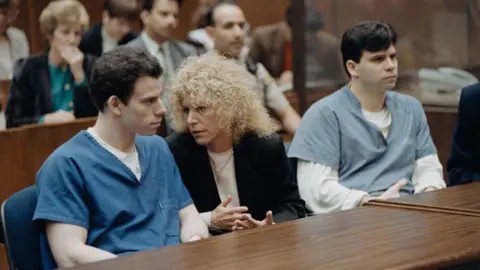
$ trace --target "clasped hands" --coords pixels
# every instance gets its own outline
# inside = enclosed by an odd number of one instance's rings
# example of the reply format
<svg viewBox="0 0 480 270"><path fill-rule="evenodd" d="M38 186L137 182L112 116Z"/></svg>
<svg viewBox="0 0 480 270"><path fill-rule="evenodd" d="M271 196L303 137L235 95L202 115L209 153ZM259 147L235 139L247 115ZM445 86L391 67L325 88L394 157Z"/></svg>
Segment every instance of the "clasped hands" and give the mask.
<svg viewBox="0 0 480 270"><path fill-rule="evenodd" d="M229 194L228 198L219 205L212 211L211 216L211 226L214 228L223 230L236 231L266 226L274 224L272 215L272 211L268 211L265 218L261 221L254 219L248 212L248 208L244 206L237 207L227 208L231 202L233 198Z"/></svg>

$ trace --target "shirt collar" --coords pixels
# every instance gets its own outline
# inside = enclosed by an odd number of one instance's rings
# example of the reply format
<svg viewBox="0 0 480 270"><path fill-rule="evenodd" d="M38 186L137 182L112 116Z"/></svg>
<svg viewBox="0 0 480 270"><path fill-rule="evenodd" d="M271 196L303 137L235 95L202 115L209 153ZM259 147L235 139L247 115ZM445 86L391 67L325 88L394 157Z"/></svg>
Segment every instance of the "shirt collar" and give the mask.
<svg viewBox="0 0 480 270"><path fill-rule="evenodd" d="M103 42L108 42L106 43L115 44L115 45L119 42L110 37L106 31L105 30L103 26L102 26L101 30L101 34Z"/></svg>
<svg viewBox="0 0 480 270"><path fill-rule="evenodd" d="M347 83L341 90L344 94L344 96L348 99L350 104L356 111L361 112L361 104L357 97L355 95L349 88L348 84ZM389 89L388 91L387 89L385 100L385 104L387 108L387 109L391 110L393 105L392 94Z"/></svg>
<svg viewBox="0 0 480 270"><path fill-rule="evenodd" d="M150 53L150 54L155 55L157 54L160 48L160 46L157 42L152 39L144 32L142 32L141 35L141 37L147 49Z"/></svg>

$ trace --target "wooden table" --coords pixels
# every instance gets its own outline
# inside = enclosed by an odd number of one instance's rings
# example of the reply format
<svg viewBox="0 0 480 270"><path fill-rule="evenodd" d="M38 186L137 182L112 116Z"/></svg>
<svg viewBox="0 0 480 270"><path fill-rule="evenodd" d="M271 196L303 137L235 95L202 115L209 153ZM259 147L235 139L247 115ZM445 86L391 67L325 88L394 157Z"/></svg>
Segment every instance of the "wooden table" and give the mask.
<svg viewBox="0 0 480 270"><path fill-rule="evenodd" d="M276 225L272 227L233 233L210 238L202 241L163 248L156 250L134 254L111 260L84 265L74 268L80 270L107 269L227 269L435 269L455 266L473 262L480 262L480 218L376 207L361 207L356 209L332 214L316 216Z"/></svg>
<svg viewBox="0 0 480 270"><path fill-rule="evenodd" d="M480 210L480 182L472 183L459 186L451 187L445 189L429 192L422 193L414 195L402 197L391 200L394 202L402 202L411 203L419 205L431 206L450 207Z"/></svg>

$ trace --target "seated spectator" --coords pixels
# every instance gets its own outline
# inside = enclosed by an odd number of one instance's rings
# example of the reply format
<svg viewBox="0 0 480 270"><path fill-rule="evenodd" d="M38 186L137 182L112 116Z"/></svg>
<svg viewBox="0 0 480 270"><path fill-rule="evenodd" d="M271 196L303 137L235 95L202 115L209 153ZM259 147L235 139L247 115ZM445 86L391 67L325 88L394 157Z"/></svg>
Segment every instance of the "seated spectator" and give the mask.
<svg viewBox="0 0 480 270"><path fill-rule="evenodd" d="M166 110L160 100L161 89L158 83L161 69L155 58L145 52L125 47L119 47L101 56L93 68L91 82L91 95L100 112L94 126L79 133L52 153L37 174L37 193L38 200L33 220L42 230L41 238L42 262L45 269L61 268L112 258L121 255L197 240L208 237L208 230L195 207L189 194L182 182L179 172L168 146L162 138L154 135Z"/></svg>
<svg viewBox="0 0 480 270"><path fill-rule="evenodd" d="M304 203L299 197L295 176L290 169L281 137L275 133L276 128L273 121L251 87L253 87L251 76L243 67L228 59L221 57L215 52L210 52L202 56L189 58L179 72L172 85L171 94L172 117L176 134L167 137L167 142L173 154L183 180L204 220L214 232L226 232L270 225L274 223L305 217Z"/></svg>
<svg viewBox="0 0 480 270"><path fill-rule="evenodd" d="M84 34L81 40L79 47L82 52L93 55L98 57L102 54L120 45L124 45L137 37L137 34L130 30L130 21L138 18L138 7L136 1L128 0L105 0L102 15L102 23L97 24Z"/></svg>
<svg viewBox="0 0 480 270"><path fill-rule="evenodd" d="M214 49L219 53L230 58L233 61L241 65L250 73L255 77L255 86L251 88L256 92L258 97L262 102L272 116L281 123L284 130L289 133L294 134L300 123L300 117L290 104L284 95L263 65L252 61L249 57L242 59L242 53L245 47L245 39L247 38L248 24L242 10L237 4L230 2L220 2L211 8L207 14L207 22L208 26L206 29L212 37L214 41Z"/></svg>
<svg viewBox="0 0 480 270"><path fill-rule="evenodd" d="M18 8L19 0L0 0L0 31L3 35L0 35L0 79L10 79L12 75L13 66L16 61L21 58L25 58L29 56L29 44L25 34L22 30L11 26L18 16L19 10Z"/></svg>
<svg viewBox="0 0 480 270"><path fill-rule="evenodd" d="M196 47L202 53L210 50L214 47L213 41L211 37L205 29L206 25L206 15L211 7L213 7L220 0L200 0L197 8L194 12L192 16L192 22L195 29L190 31L187 35L186 42Z"/></svg>
<svg viewBox="0 0 480 270"><path fill-rule="evenodd" d="M40 15L40 27L49 44L49 50L45 52L17 61L15 65L7 103L6 114L7 128L22 126L26 124L63 122L71 121L77 118L93 116L97 116L97 111L88 93L88 80L95 57L83 54L78 48L81 36L88 26L89 18L84 6L78 0L59 0L50 2Z"/></svg>
<svg viewBox="0 0 480 270"><path fill-rule="evenodd" d="M430 134L428 124L422 104L413 97L390 91L396 84L398 68L395 45L398 35L390 25L380 22L362 22L347 29L343 36L341 47L345 68L351 81L333 94L316 102L306 112L289 149L288 156L298 159L297 175L300 194L311 211L315 213L324 213L354 208L367 202L372 199L387 199L410 194L445 188L442 167Z"/></svg>
<svg viewBox="0 0 480 270"><path fill-rule="evenodd" d="M164 133L169 134L173 133L170 123L168 96L169 83L184 60L186 58L191 55L196 55L197 51L195 47L184 42L174 39L173 32L177 27L179 14L183 1L181 0L142 0L141 12L140 16L144 26L142 33L138 37L125 45L149 51L149 53L157 58L163 71L161 81L163 90L162 99L167 107L167 113L165 116L165 129Z"/></svg>

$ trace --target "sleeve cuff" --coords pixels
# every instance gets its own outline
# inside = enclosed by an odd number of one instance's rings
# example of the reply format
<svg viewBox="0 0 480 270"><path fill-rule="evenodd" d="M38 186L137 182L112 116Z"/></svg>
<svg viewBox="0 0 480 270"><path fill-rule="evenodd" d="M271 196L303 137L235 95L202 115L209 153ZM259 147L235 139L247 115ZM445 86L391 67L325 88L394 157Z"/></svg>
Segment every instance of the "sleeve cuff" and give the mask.
<svg viewBox="0 0 480 270"><path fill-rule="evenodd" d="M429 191L437 190L446 188L446 184L443 180L439 180L434 183L433 182L424 186L419 187L415 187L415 194L421 193Z"/></svg>
<svg viewBox="0 0 480 270"><path fill-rule="evenodd" d="M363 191L355 190L350 190L348 195L345 200L342 206L341 210L346 210L355 208L359 206L361 201L364 196L368 196L368 193Z"/></svg>
<svg viewBox="0 0 480 270"><path fill-rule="evenodd" d="M202 218L209 228L210 226L211 228L211 212L203 212L205 213L200 213L201 218Z"/></svg>
<svg viewBox="0 0 480 270"><path fill-rule="evenodd" d="M192 199L188 199L181 204L180 205L180 209L183 209L188 206L192 204L193 204L193 200Z"/></svg>
<svg viewBox="0 0 480 270"><path fill-rule="evenodd" d="M44 123L44 120L45 116L43 115L44 116L40 116L38 120L38 124L40 124Z"/></svg>
<svg viewBox="0 0 480 270"><path fill-rule="evenodd" d="M87 78L85 77L80 83L74 82L74 86L76 87L81 86L86 86L87 84Z"/></svg>

